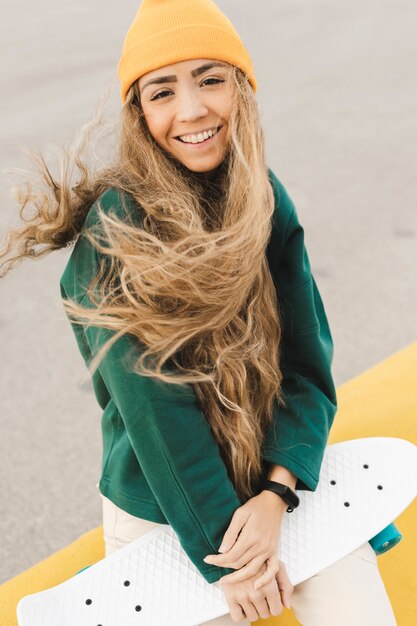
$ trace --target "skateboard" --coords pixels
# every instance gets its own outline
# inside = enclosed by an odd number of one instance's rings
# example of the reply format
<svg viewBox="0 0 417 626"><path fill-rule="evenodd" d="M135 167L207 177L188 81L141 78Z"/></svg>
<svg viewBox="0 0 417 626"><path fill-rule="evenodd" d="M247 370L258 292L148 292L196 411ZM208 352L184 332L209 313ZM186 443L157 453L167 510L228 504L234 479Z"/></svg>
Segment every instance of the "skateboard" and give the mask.
<svg viewBox="0 0 417 626"><path fill-rule="evenodd" d="M389 437L367 437L340 442L326 446L316 491L298 490L300 505L283 517L277 552L279 559L285 563L289 578L294 586L317 573L353 551L368 540L378 555L396 545L402 536L393 522L413 501L417 494L417 446L405 439ZM18 626L150 626L195 626L229 613L229 608L219 582L208 583L188 557L171 525L165 524L151 530L121 549L92 565L86 567L70 579L49 589L23 597L17 605Z"/></svg>

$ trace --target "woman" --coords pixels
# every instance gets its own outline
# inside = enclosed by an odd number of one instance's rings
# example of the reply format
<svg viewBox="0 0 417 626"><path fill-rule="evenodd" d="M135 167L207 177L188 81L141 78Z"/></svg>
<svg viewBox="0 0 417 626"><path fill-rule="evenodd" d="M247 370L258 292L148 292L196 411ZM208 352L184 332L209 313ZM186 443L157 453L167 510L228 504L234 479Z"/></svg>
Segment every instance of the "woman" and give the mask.
<svg viewBox="0 0 417 626"><path fill-rule="evenodd" d="M211 0L144 0L125 38L119 69L122 104L120 142L113 163L92 174L78 153L74 159L82 174L77 185L71 185L67 166L60 182L55 181L43 161L39 163L50 193L22 195L22 205L32 202L39 212L30 224L11 234L6 253L16 246L16 260L76 242L60 282L63 303L80 349L91 374L97 399L103 411L103 463L100 483L106 556L159 524L171 524L190 559L209 583L220 579L231 613L207 623L219 626L251 622L280 613L291 604L300 623L310 626L396 624L378 568L376 556L369 543L294 588L276 551L287 501L264 486L267 479L294 489L316 490L322 458L337 406L331 371L333 344L322 302L311 271L297 212L281 182L265 164L264 142L255 95L256 82L250 57L230 21ZM48 246L40 252L33 249L38 242Z"/></svg>

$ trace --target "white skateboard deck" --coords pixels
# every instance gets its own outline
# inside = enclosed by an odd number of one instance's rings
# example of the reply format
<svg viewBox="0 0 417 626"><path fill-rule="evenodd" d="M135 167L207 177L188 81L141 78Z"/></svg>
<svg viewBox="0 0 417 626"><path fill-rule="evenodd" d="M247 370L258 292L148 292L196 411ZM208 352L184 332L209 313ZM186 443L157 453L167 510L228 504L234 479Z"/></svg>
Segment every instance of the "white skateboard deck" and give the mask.
<svg viewBox="0 0 417 626"><path fill-rule="evenodd" d="M64 582L50 589L23 597L17 607L18 626L168 626L194 626L226 614L229 609L219 581L210 584L203 577L182 548L176 534L170 525L164 525L148 532L131 543ZM277 550L279 557L285 564L292 584L297 585L348 554L376 535L404 511L417 496L417 446L405 439L386 437L368 437L328 445L324 454L319 483L315 492L297 491L301 503L293 512L284 514Z"/></svg>

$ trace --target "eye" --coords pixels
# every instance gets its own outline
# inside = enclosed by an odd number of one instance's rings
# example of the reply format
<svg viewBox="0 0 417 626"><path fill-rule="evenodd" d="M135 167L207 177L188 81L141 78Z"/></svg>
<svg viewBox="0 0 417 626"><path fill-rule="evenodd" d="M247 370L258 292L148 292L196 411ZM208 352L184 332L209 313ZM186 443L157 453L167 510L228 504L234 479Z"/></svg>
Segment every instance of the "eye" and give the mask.
<svg viewBox="0 0 417 626"><path fill-rule="evenodd" d="M212 84L222 83L226 82L222 79L212 78L208 78L204 80L203 80L201 84L202 85L205 83L209 81L216 81L213 83L209 83ZM172 92L165 90L163 91L158 93L149 100L153 101L159 99L159 96L165 97L164 94L169 94Z"/></svg>
<svg viewBox="0 0 417 626"><path fill-rule="evenodd" d="M159 95L160 96L167 93L169 94L171 92L164 90L166 91L159 92L149 100L153 101L159 99Z"/></svg>
<svg viewBox="0 0 417 626"><path fill-rule="evenodd" d="M220 83L226 82L222 79L212 78L207 78L201 83L203 84L208 81L215 81L215 83L213 84Z"/></svg>

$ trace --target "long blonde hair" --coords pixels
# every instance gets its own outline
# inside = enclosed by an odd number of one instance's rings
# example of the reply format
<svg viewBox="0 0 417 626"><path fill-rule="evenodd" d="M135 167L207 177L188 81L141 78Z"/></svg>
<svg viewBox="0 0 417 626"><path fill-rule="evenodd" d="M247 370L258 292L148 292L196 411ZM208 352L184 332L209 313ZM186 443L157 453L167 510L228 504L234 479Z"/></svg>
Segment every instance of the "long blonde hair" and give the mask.
<svg viewBox="0 0 417 626"><path fill-rule="evenodd" d="M265 432L271 422L275 403L285 405L281 391L280 349L281 323L275 287L269 271L266 250L272 226L274 199L264 155L264 136L254 93L244 74L231 65L231 77L236 87L230 126L230 145L214 181L208 181L190 171L159 146L148 130L141 107L137 82L132 85L122 110L118 153L110 164L93 172L82 158L82 153L94 127L99 125L99 118L93 122L75 155L65 150L59 181L55 180L43 157L33 156L47 189L36 191L28 184L16 194L22 210L31 203L37 211L24 226L9 233L1 258L15 250L15 255L0 266L5 268L0 277L25 257L37 257L73 243L81 230L90 207L111 186L135 201L141 221L140 227L98 208L100 233L86 232L86 236L105 257L106 263L87 291L96 308L85 307L72 300L63 300L64 309L76 323L106 327L116 332L90 364L89 371L93 372L113 342L126 332L135 337L144 348L133 368L140 375L151 376L170 384L191 384L215 438L229 475L242 501L255 495L262 471L261 446ZM70 184L74 164L81 176L77 184ZM162 372L165 362L175 363L175 371Z"/></svg>

